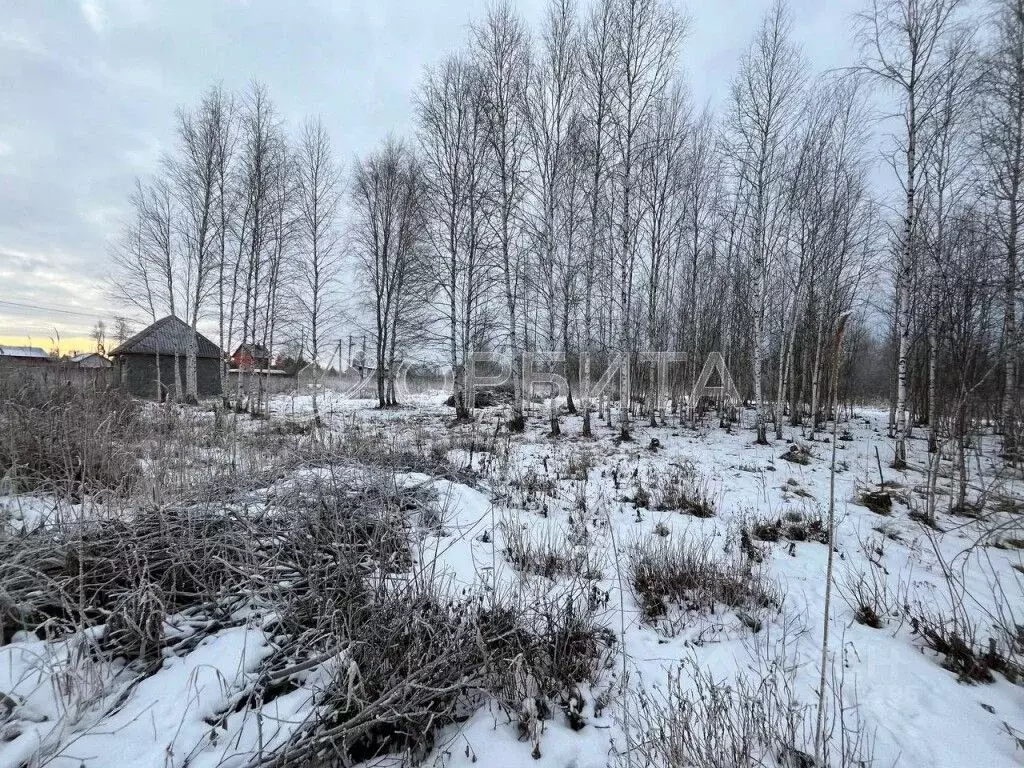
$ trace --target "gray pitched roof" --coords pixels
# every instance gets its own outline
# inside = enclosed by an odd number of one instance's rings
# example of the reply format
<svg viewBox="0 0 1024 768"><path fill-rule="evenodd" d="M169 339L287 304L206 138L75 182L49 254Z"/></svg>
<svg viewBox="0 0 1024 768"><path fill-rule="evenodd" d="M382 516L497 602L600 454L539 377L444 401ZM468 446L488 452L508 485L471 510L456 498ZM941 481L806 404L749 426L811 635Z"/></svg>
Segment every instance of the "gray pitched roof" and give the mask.
<svg viewBox="0 0 1024 768"><path fill-rule="evenodd" d="M270 352L265 346L259 343L254 344L246 343L238 346L238 347L233 355L248 354L254 358L266 358L270 357Z"/></svg>
<svg viewBox="0 0 1024 768"><path fill-rule="evenodd" d="M27 346L0 346L0 356L27 358L36 358L47 359L48 355L43 348Z"/></svg>
<svg viewBox="0 0 1024 768"><path fill-rule="evenodd" d="M157 321L133 336L113 350L110 355L138 354L183 355L187 352L188 335L192 332L190 326L172 314ZM218 346L201 334L197 333L197 358L221 358L221 353Z"/></svg>
<svg viewBox="0 0 1024 768"><path fill-rule="evenodd" d="M73 355L68 358L69 362L76 364L80 364L86 361L94 362L105 366L110 364L105 356L97 352L87 352Z"/></svg>

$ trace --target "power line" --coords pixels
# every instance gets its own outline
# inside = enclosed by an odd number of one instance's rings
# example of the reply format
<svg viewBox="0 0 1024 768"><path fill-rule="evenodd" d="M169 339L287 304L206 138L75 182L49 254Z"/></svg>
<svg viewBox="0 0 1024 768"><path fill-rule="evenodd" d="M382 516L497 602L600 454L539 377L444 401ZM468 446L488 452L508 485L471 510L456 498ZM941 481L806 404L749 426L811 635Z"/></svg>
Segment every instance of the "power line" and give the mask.
<svg viewBox="0 0 1024 768"><path fill-rule="evenodd" d="M56 313L73 318L69 322L79 323L82 318L87 318L91 321L101 320L111 317L116 319L123 318L133 324L145 324L145 320L140 320L135 314L118 314L105 310L99 310L95 312L81 312L43 305L23 303L0 299L0 311L7 306L13 307L17 310L31 310L39 312ZM13 317L27 321L20 326L27 327L31 326L36 329L43 329L46 333L53 329L47 318L36 315L27 315L23 313L15 313ZM91 322L88 330L83 333L91 332L92 327Z"/></svg>
<svg viewBox="0 0 1024 768"><path fill-rule="evenodd" d="M0 305L9 306L24 309L35 310L70 315L80 317L88 317L93 318L102 317L110 313L105 311L85 312L81 312L43 305L31 304L0 299Z"/></svg>

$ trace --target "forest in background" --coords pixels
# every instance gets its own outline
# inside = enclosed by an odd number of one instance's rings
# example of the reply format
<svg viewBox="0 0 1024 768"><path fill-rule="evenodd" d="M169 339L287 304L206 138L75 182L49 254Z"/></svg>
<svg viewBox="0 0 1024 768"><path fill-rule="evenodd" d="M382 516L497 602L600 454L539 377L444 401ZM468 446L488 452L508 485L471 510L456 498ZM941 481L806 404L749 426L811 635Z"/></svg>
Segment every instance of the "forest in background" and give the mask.
<svg viewBox="0 0 1024 768"><path fill-rule="evenodd" d="M361 326L370 338L379 404L393 405L399 359L443 361L454 371L456 416L469 416L464 377L471 351L560 352L573 387L580 357L595 361L594 377L615 360L630 360L633 384L616 416L623 437L642 411L651 375L641 356L651 350L676 350L688 356L673 375L688 386L710 352L721 351L741 394L753 404L758 441L784 425L820 425L832 400L888 399L896 466L906 460L906 439L915 425L930 425L930 440L963 443L982 425L1001 432L1005 456L1016 457L1019 426L1019 236L1024 155L1024 1L871 0L854 21L859 57L843 70L813 73L791 36L792 13L783 1L772 6L738 63L721 110L701 110L690 98L678 54L686 44L687 16L664 0L552 0L539 29L528 29L509 3L497 3L474 22L461 46L425 71L413 102L415 134L383 137L378 148L344 167L323 123L313 117L297 127L283 123L266 89L257 83L237 94L214 85L196 104L176 112L176 141L155 174L139 181L115 252L120 293L150 319L176 313L192 326L215 325L221 348L255 342L328 367L342 331ZM516 376L510 426L521 427L523 394ZM195 392L194 354L190 356L185 392ZM885 175L898 195L878 188ZM592 408L581 408L588 433Z"/></svg>

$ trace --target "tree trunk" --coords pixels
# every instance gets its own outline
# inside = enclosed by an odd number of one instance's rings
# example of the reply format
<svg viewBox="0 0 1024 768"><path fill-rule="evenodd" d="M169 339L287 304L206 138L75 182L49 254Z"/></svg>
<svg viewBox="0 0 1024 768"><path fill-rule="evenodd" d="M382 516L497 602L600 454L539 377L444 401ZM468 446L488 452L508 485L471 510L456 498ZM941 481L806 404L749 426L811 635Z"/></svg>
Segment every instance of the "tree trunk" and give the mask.
<svg viewBox="0 0 1024 768"><path fill-rule="evenodd" d="M793 296L793 317L790 317L788 339L785 326L782 335L782 345L778 382L777 396L775 408L775 426L776 440L783 440L783 405L785 401L785 384L790 372L793 345L795 340L795 315L797 303L797 297Z"/></svg>
<svg viewBox="0 0 1024 768"><path fill-rule="evenodd" d="M928 330L928 414L927 418L929 427L928 452L933 454L937 449L937 431L938 427L937 406L937 380L938 336L936 326L936 320L933 313Z"/></svg>
<svg viewBox="0 0 1024 768"><path fill-rule="evenodd" d="M191 332L187 334L186 353L186 364L185 401L194 404L198 402L197 379L197 335L198 313L194 310L190 327Z"/></svg>
<svg viewBox="0 0 1024 768"><path fill-rule="evenodd" d="M155 353L156 377L156 399L158 403L163 402L164 398L161 369L160 364L160 357L159 352Z"/></svg>
<svg viewBox="0 0 1024 768"><path fill-rule="evenodd" d="M512 291L508 248L506 244L504 257L506 266L505 270L505 279L506 299L509 316L509 326L510 352L512 360L513 400L512 407L513 413L508 425L511 432L522 432L525 427L525 421L523 409L522 370L522 352L520 346L517 325L516 299Z"/></svg>
<svg viewBox="0 0 1024 768"><path fill-rule="evenodd" d="M1017 434L1016 411L1017 383L1017 328L1016 313L1017 291L1017 257L1018 213L1016 199L1010 199L1006 257L1006 278L1004 286L1003 341L1003 358L1004 374L1001 413L1003 445L1003 454L1012 465L1017 459Z"/></svg>
<svg viewBox="0 0 1024 768"><path fill-rule="evenodd" d="M824 319L823 311L818 311L814 353L811 374L811 400L810 417L811 423L810 440L814 441L816 437L816 430L819 424L819 411L820 379Z"/></svg>
<svg viewBox="0 0 1024 768"><path fill-rule="evenodd" d="M756 443L767 446L766 425L764 411L762 381L763 351L762 344L763 322L763 297L764 289L763 266L759 263L755 268L756 273L754 291L753 356L753 373L755 393L756 413Z"/></svg>
<svg viewBox="0 0 1024 768"><path fill-rule="evenodd" d="M182 398L181 355L175 350L173 357L173 377L172 384L174 388L173 399L176 402L180 402Z"/></svg>
<svg viewBox="0 0 1024 768"><path fill-rule="evenodd" d="M917 128L916 119L916 94L911 90L908 100L909 118L908 124L906 205L904 223L902 256L897 289L899 295L897 325L899 334L897 368L896 425L896 443L893 467L899 469L906 468L906 442L909 432L909 421L907 409L908 383L908 358L910 350L910 295L913 273L913 246L915 207L916 155Z"/></svg>
<svg viewBox="0 0 1024 768"><path fill-rule="evenodd" d="M966 393L962 392L958 403L957 422L957 446L958 484L957 509L962 513L966 511L967 477L966 444L967 416Z"/></svg>

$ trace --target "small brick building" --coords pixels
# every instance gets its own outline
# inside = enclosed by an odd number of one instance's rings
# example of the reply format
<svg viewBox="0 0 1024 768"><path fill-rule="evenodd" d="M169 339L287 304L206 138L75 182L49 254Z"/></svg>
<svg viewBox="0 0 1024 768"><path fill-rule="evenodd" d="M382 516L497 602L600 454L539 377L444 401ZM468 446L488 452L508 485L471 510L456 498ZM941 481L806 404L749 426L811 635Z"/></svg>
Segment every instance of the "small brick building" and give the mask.
<svg viewBox="0 0 1024 768"><path fill-rule="evenodd" d="M243 344L239 346L233 354L231 358L232 367L241 370L245 370L249 371L253 370L268 369L270 366L270 352L261 344L258 343L254 344Z"/></svg>
<svg viewBox="0 0 1024 768"><path fill-rule="evenodd" d="M109 354L114 362L114 381L136 396L160 400L177 398L180 393L176 392L178 385L184 390L186 379L186 361L189 337L193 332L190 326L176 316L167 316L157 321L121 344ZM196 333L196 355L197 395L201 398L221 395L221 380L220 369L222 354L218 346L201 334ZM174 370L177 363L177 376Z"/></svg>

